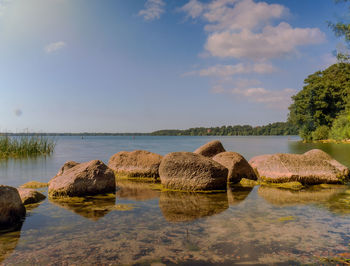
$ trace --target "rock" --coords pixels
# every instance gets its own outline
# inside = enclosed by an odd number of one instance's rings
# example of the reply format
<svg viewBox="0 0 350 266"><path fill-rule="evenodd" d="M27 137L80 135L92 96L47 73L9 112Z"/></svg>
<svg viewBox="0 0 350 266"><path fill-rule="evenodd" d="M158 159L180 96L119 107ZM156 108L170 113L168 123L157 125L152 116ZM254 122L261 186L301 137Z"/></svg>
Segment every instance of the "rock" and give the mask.
<svg viewBox="0 0 350 266"><path fill-rule="evenodd" d="M18 190L21 200L24 205L37 203L45 199L46 197L46 196L39 192L33 189L23 188L19 188L16 190Z"/></svg>
<svg viewBox="0 0 350 266"><path fill-rule="evenodd" d="M249 162L254 169L258 172L259 179L270 182L288 182L297 181L303 184L337 183L341 183L349 177L349 169L332 158L326 153L318 149L314 149L301 155L295 154L282 154L262 155L252 158Z"/></svg>
<svg viewBox="0 0 350 266"><path fill-rule="evenodd" d="M174 152L165 156L161 162L159 170L161 182L164 187L170 189L188 191L197 191L220 190L226 190L228 170L225 167L209 158L194 153L186 152Z"/></svg>
<svg viewBox="0 0 350 266"><path fill-rule="evenodd" d="M171 191L166 191L161 193L159 201L159 205L163 215L167 221L172 222L180 222L191 221L200 218L214 215L220 213L224 211L229 207L226 193L194 193Z"/></svg>
<svg viewBox="0 0 350 266"><path fill-rule="evenodd" d="M0 185L0 227L5 227L12 226L16 224L20 223L25 216L26 210L22 202L19 194L16 188L8 186Z"/></svg>
<svg viewBox="0 0 350 266"><path fill-rule="evenodd" d="M111 157L109 161L108 166L118 174L127 176L128 177L147 177L156 178L160 176L158 172L160 163L162 159L162 156L148 151L140 150L130 152L124 151L115 154Z"/></svg>
<svg viewBox="0 0 350 266"><path fill-rule="evenodd" d="M63 166L60 169L54 178L51 179L48 183L48 184L58 176L60 176L67 171L72 168L80 164L74 161L68 161L66 162L65 162Z"/></svg>
<svg viewBox="0 0 350 266"><path fill-rule="evenodd" d="M256 174L252 168L243 156L238 153L234 152L223 152L214 156L212 159L217 162L224 166L228 169L228 182L233 183L238 183L243 178L253 180L257 180Z"/></svg>
<svg viewBox="0 0 350 266"><path fill-rule="evenodd" d="M56 176L61 175L66 171L78 165L80 163L78 163L74 161L67 161L67 163L66 161L62 167L61 167Z"/></svg>
<svg viewBox="0 0 350 266"><path fill-rule="evenodd" d="M216 140L209 142L195 150L194 153L202 155L206 157L212 157L220 153L225 152L225 150L221 142L217 140Z"/></svg>
<svg viewBox="0 0 350 266"><path fill-rule="evenodd" d="M98 160L91 161L79 164L65 171L60 175L55 176L49 183L49 187L48 189L50 197L61 197L67 196L71 197L76 196L82 196L93 195L102 193L115 192L116 185L115 182L115 177L113 171L106 166L102 161Z"/></svg>
<svg viewBox="0 0 350 266"><path fill-rule="evenodd" d="M46 183L35 181L31 181L29 182L28 182L20 186L20 188L29 188L34 189L46 187L48 186L48 183Z"/></svg>

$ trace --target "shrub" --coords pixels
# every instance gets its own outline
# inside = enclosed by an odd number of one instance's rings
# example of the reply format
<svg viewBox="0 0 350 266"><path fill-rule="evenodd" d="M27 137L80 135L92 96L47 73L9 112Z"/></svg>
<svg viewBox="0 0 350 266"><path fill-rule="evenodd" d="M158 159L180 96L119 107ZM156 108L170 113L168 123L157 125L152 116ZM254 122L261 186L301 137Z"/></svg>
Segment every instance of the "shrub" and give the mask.
<svg viewBox="0 0 350 266"><path fill-rule="evenodd" d="M348 113L346 114L340 115L333 123L330 133L331 138L337 140L341 140L350 139L350 113Z"/></svg>
<svg viewBox="0 0 350 266"><path fill-rule="evenodd" d="M315 140L324 140L329 138L329 127L328 127L324 125L322 126L317 127L315 131L312 132L312 139Z"/></svg>

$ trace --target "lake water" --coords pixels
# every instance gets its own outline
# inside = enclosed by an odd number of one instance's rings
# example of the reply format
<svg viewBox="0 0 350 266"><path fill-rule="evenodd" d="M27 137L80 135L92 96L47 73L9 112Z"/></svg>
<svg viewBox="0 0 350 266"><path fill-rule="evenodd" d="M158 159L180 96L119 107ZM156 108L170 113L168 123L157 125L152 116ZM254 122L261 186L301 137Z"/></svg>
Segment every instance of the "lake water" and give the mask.
<svg viewBox="0 0 350 266"><path fill-rule="evenodd" d="M68 202L47 200L27 211L27 216L21 228L13 232L0 232L0 263L8 265L72 265L120 264L133 265L217 265L252 264L271 265L330 264L341 263L350 258L350 188L346 186L333 186L321 189L316 187L296 192L268 187L259 187L241 189L231 188L227 193L209 194L169 192L161 192L155 189L157 184L123 181L118 183L118 188L115 194L78 199ZM227 150L239 152L248 160L255 155L280 152L295 153L302 153L314 148L319 148L327 152L339 161L350 167L350 144L302 144L297 137L135 137L84 137L58 137L55 152L52 156L33 159L0 161L0 184L17 186L32 180L47 182L54 176L65 161L72 160L80 162L96 159L100 159L107 163L110 156L119 151L143 149L162 154L177 151L192 151L203 144L214 139L219 139Z"/></svg>

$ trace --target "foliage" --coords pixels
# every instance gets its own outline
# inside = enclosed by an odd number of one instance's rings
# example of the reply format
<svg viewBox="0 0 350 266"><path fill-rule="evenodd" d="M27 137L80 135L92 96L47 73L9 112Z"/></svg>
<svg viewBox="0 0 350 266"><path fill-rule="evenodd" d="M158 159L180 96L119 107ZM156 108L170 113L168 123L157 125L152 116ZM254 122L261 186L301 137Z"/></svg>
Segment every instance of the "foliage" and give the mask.
<svg viewBox="0 0 350 266"><path fill-rule="evenodd" d="M324 125L319 127L313 132L312 133L312 139L315 140L323 140L328 139L329 135L329 127L328 127Z"/></svg>
<svg viewBox="0 0 350 266"><path fill-rule="evenodd" d="M292 105L289 108L290 112L288 121L299 129L300 136L305 140L312 140L312 133L318 128L322 126L331 127L333 122L339 114L343 113L350 102L350 63L337 63L322 71L318 71L308 77L304 80L305 85L299 93L292 97L293 101Z"/></svg>
<svg viewBox="0 0 350 266"><path fill-rule="evenodd" d="M332 127L330 131L330 135L332 139L339 140L341 140L350 139L350 113L348 113L346 114L340 115L334 122Z"/></svg>
<svg viewBox="0 0 350 266"><path fill-rule="evenodd" d="M18 158L34 156L41 155L50 155L54 151L55 143L53 139L42 136L23 136L19 137L11 136L13 137L7 136L0 136L0 158L6 158L13 157Z"/></svg>
<svg viewBox="0 0 350 266"><path fill-rule="evenodd" d="M297 135L298 131L296 127L290 123L282 122L278 122L262 126L253 127L249 125L244 125L226 126L205 128L205 127L192 128L184 130L161 130L151 133L151 135L162 136L176 135L177 136L237 136L260 135Z"/></svg>

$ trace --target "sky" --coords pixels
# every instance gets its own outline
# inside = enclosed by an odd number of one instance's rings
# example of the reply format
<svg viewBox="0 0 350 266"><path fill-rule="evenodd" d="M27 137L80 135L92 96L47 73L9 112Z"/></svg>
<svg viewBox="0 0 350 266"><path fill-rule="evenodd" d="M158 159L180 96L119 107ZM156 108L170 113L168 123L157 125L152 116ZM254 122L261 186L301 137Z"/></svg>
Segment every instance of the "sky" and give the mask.
<svg viewBox="0 0 350 266"><path fill-rule="evenodd" d="M335 37L326 22L344 19L345 3L336 4L331 0L264 0L30 0L0 0L0 132L146 132L162 129L183 129L202 126L206 127L241 124L262 125L279 121L286 121L292 96L302 89L304 79L316 71L324 69L336 62L332 52L341 46L342 40Z"/></svg>

